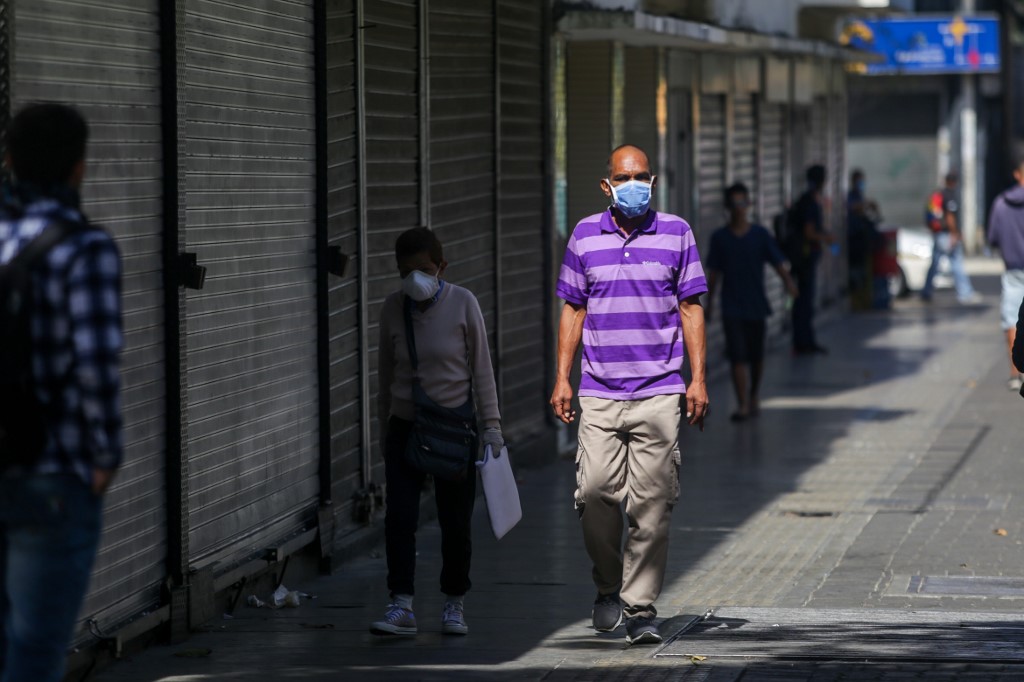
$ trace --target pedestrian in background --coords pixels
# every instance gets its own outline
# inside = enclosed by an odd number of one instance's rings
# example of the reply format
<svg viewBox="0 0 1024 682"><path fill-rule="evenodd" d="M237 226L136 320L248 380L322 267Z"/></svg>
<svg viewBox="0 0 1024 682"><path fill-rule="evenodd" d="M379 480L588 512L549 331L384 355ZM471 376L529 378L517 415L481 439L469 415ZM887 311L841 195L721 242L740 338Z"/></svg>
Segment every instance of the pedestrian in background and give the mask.
<svg viewBox="0 0 1024 682"><path fill-rule="evenodd" d="M404 231L396 240L395 253L402 288L389 296L383 304L380 323L378 412L383 438L386 485L385 535L390 599L384 618L371 624L370 632L380 635L416 635L418 630L413 608L416 542L421 491L427 474L408 455L424 400L432 401L438 409L451 411L454 420L475 424L478 416L485 427L482 441L498 452L503 446L497 394L483 317L476 297L468 290L441 279L446 269L442 245L432 230L424 227ZM476 456L470 456L451 480L434 474L434 486L442 543L441 591L447 596L441 615L442 633L462 636L469 632L464 616L464 596L470 588L471 521L476 491ZM469 449L475 454L478 447L474 437Z"/></svg>
<svg viewBox="0 0 1024 682"><path fill-rule="evenodd" d="M707 289L693 233L683 219L650 209L655 182L647 155L632 144L615 148L609 159L607 177L599 185L612 204L607 211L580 220L568 241L556 294L565 301L559 326L556 382L550 402L558 419L567 424L575 420L570 371L578 346L583 345L575 504L580 516L585 544L593 565L592 575L597 591L592 613L593 628L602 632L615 630L625 618L628 643L660 643L654 603L660 593L666 570L671 513L679 493L679 431L684 403L688 423L702 428L707 409L704 314L699 298ZM687 387L682 376L684 341L693 377ZM629 528L623 550L623 500Z"/></svg>
<svg viewBox="0 0 1024 682"><path fill-rule="evenodd" d="M922 299L927 302L932 301L934 277L937 273L943 257L948 257L953 274L958 301L962 304L977 304L983 299L974 289L965 268L964 248L958 220L959 210L959 201L957 195L958 176L954 171L946 175L944 188L937 190L930 196L926 210L926 222L933 234L933 249L931 262L921 294Z"/></svg>
<svg viewBox="0 0 1024 682"><path fill-rule="evenodd" d="M855 168L850 175L850 186L847 196L847 252L851 298L856 309L868 309L873 306L872 283L874 277L873 258L876 250L880 244L880 235L877 228L880 219L877 204L866 197L866 180L864 172Z"/></svg>
<svg viewBox="0 0 1024 682"><path fill-rule="evenodd" d="M720 282L722 287L721 304L722 324L726 340L726 353L730 363L732 379L738 407L731 417L731 421L742 421L759 413L759 388L763 372L766 320L771 315L771 308L765 291L764 268L766 264L772 266L782 280L789 295L796 298L798 290L787 268L785 259L772 234L761 225L751 224L749 217L750 201L749 191L743 183L737 183L724 190L724 204L729 213L729 223L713 233L707 258L709 296L706 314L709 320L712 313L715 294Z"/></svg>
<svg viewBox="0 0 1024 682"><path fill-rule="evenodd" d="M1020 391L1022 384L1021 374L1014 362L1013 351L1017 334L1018 311L1024 301L1024 155L1021 155L1013 172L1016 183L997 197L991 206L988 230L989 243L1000 250L1005 267L1001 280L1001 309L1002 327L1005 333L1010 360L1010 376L1007 387L1012 391Z"/></svg>
<svg viewBox="0 0 1024 682"><path fill-rule="evenodd" d="M77 111L57 103L26 106L14 119L7 133L7 166L14 176L0 213L0 266L13 267L21 254L40 252L28 264L31 270L29 314L31 394L22 398L33 402L36 415L43 415L38 452L7 452L8 438L28 425L9 422L19 406L10 404L11 395L3 395L3 451L0 461L0 679L4 682L56 682L62 678L73 630L87 587L101 532L102 499L122 459L123 439L120 397L120 354L122 347L121 257L113 240L105 231L89 224L80 207L79 192L84 176L88 124ZM7 354L16 339L3 338ZM12 389L5 376L5 393Z"/></svg>
<svg viewBox="0 0 1024 682"><path fill-rule="evenodd" d="M824 226L823 194L826 178L826 169L820 165L813 165L806 170L807 188L790 209L787 218L787 237L785 248L795 277L798 294L793 302L792 315L792 348L795 355L825 354L828 350L817 342L813 323L816 294L817 269L824 246L834 242L834 237Z"/></svg>

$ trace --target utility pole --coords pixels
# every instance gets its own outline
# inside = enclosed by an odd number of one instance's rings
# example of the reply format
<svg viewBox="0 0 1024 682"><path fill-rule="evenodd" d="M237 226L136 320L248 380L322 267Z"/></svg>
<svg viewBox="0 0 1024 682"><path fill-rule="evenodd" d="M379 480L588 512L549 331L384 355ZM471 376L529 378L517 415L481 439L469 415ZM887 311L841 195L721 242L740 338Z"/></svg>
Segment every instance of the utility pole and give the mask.
<svg viewBox="0 0 1024 682"><path fill-rule="evenodd" d="M976 94L976 78L974 74L964 72L961 76L961 104L960 121L961 165L960 174L961 196L960 228L963 236L965 249L970 253L975 253L979 245L978 232L978 172ZM975 0L960 0L960 13L965 18L972 16L976 10Z"/></svg>

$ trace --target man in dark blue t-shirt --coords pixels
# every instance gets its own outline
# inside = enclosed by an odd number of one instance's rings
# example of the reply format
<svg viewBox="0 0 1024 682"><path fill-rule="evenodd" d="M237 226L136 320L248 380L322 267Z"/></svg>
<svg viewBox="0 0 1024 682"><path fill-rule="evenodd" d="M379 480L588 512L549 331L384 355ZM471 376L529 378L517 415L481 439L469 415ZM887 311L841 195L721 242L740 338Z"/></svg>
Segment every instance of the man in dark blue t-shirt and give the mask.
<svg viewBox="0 0 1024 682"><path fill-rule="evenodd" d="M763 366L766 319L772 312L765 292L764 266L769 263L782 279L790 295L795 298L799 292L787 268L785 259L773 237L764 227L749 222L749 192L744 184L736 183L725 190L725 205L731 214L729 224L719 229L712 235L709 253L706 263L709 289L709 308L706 314L710 319L713 299L720 282L722 286L721 306L727 353L732 369L732 377L739 407L732 416L732 421L741 421L759 412L758 392Z"/></svg>

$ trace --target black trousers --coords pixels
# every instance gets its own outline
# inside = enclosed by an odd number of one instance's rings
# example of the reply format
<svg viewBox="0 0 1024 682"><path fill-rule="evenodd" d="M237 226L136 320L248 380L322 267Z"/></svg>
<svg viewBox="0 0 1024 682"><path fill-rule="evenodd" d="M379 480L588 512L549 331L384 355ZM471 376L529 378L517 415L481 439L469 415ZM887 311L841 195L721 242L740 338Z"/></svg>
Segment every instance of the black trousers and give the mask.
<svg viewBox="0 0 1024 682"><path fill-rule="evenodd" d="M392 594L414 594L416 551L416 532L419 519L420 497L425 475L409 465L403 456L412 423L392 416L389 420L385 441L386 507L385 520L386 549L388 569L387 585ZM476 475L475 464L471 459L465 479L460 481L435 480L434 484L439 523L442 537L442 569L440 579L441 591L447 595L462 596L471 588L469 576L471 557L471 522L476 492Z"/></svg>
<svg viewBox="0 0 1024 682"><path fill-rule="evenodd" d="M813 350L817 343L813 325L816 282L817 261L813 260L799 268L794 272L799 293L793 303L792 312L792 334L793 348L798 351Z"/></svg>

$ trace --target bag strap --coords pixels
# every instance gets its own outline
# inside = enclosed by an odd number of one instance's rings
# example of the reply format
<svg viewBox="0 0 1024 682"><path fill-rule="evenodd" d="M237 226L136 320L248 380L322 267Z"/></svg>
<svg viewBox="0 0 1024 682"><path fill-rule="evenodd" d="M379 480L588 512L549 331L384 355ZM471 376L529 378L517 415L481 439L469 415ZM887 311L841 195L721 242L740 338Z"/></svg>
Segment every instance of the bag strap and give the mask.
<svg viewBox="0 0 1024 682"><path fill-rule="evenodd" d="M41 232L16 254L14 258L3 267L13 270L17 268L30 268L34 262L63 240L80 226L76 223L62 219L53 219L45 226Z"/></svg>
<svg viewBox="0 0 1024 682"><path fill-rule="evenodd" d="M407 347L414 375L414 378L418 370L418 359L413 328L412 311L413 302L407 295L403 300L403 309Z"/></svg>

